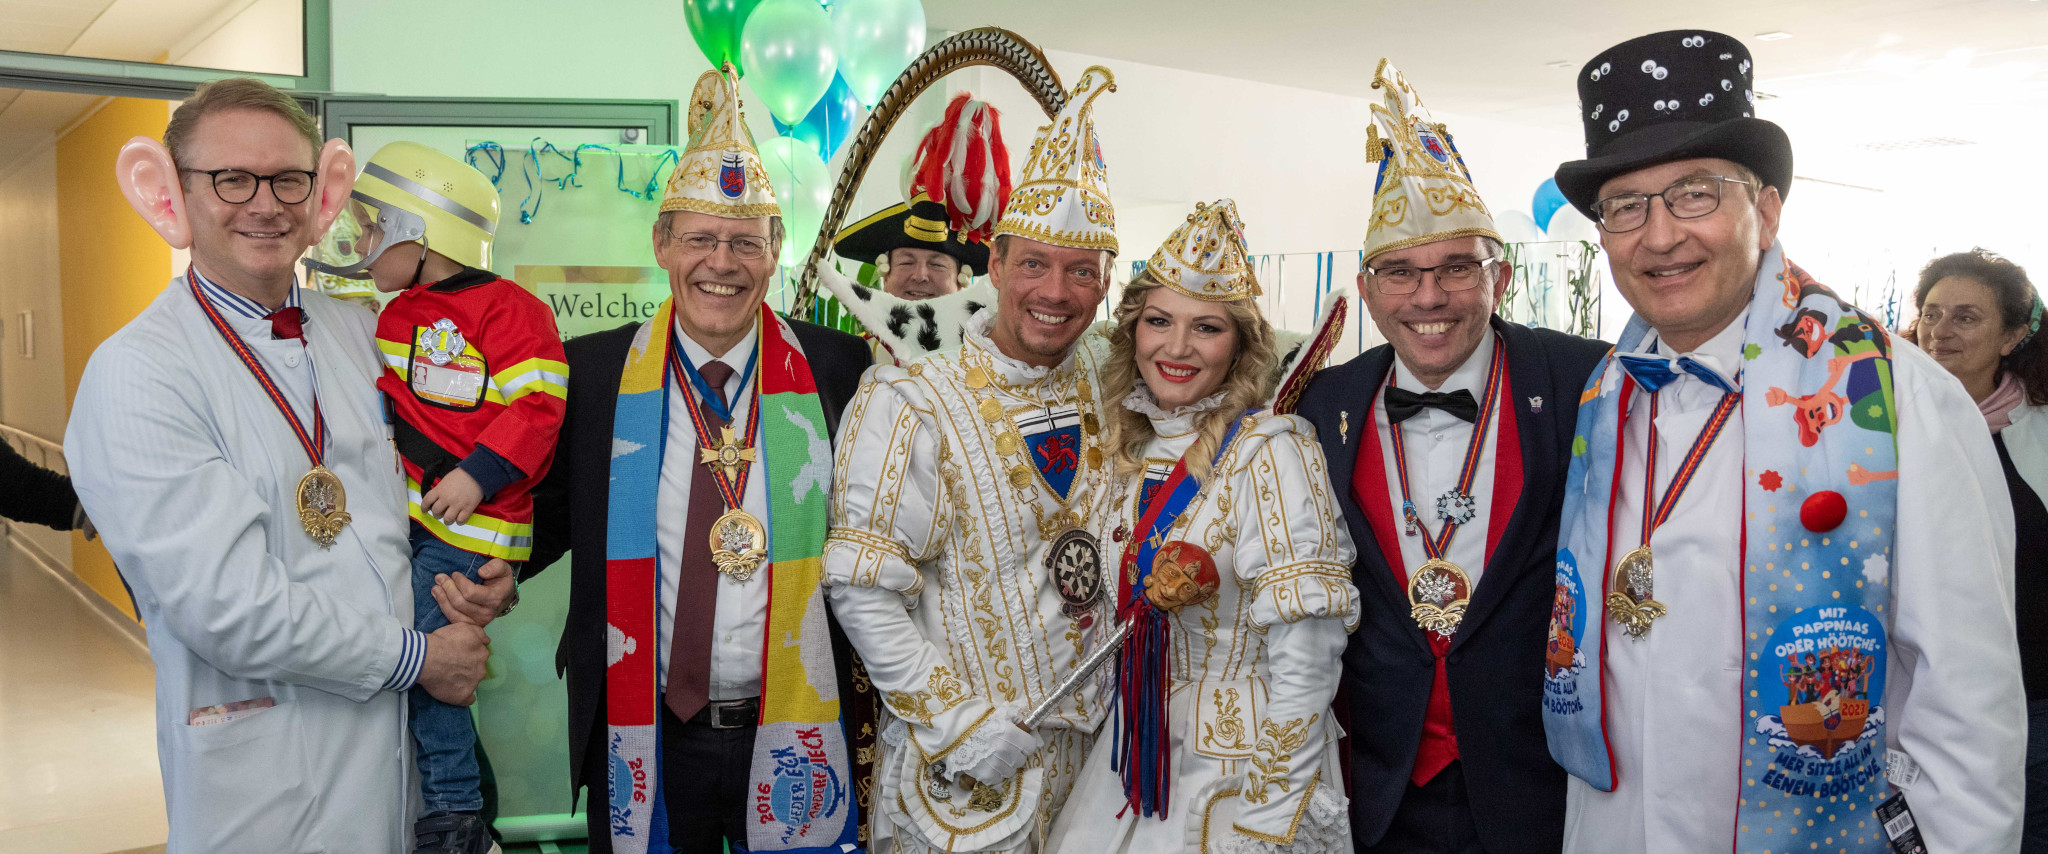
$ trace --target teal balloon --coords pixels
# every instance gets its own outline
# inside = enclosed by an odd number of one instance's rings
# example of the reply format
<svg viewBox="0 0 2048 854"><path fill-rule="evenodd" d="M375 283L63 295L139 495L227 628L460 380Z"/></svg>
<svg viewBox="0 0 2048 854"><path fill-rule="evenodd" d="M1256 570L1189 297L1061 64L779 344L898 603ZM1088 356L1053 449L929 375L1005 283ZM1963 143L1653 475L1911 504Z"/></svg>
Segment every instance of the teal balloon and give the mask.
<svg viewBox="0 0 2048 854"><path fill-rule="evenodd" d="M696 43L714 69L729 60L742 75L746 72L740 50L743 26L761 0L682 0L686 22Z"/></svg>
<svg viewBox="0 0 2048 854"><path fill-rule="evenodd" d="M831 87L801 122L794 125L785 124L779 119L772 119L778 134L793 136L815 146L820 159L828 162L852 132L860 118L861 105L842 76L835 76Z"/></svg>
<svg viewBox="0 0 2048 854"><path fill-rule="evenodd" d="M776 119L790 125L799 124L831 87L838 65L837 52L833 44L831 15L814 0L762 0L745 22L740 45L750 85Z"/></svg>
<svg viewBox="0 0 2048 854"><path fill-rule="evenodd" d="M1535 191L1531 204L1531 212L1533 221L1547 230L1552 217L1558 209L1565 207L1568 203L1553 178L1545 180Z"/></svg>
<svg viewBox="0 0 2048 854"><path fill-rule="evenodd" d="M840 60L840 72L862 103L872 107L900 74L926 48L926 15L919 0L835 0L831 13L834 35Z"/></svg>
<svg viewBox="0 0 2048 854"><path fill-rule="evenodd" d="M779 263L786 266L796 266L808 254L816 240L831 196L833 178L811 142L785 135L775 137L760 146L758 150L781 209L785 233Z"/></svg>

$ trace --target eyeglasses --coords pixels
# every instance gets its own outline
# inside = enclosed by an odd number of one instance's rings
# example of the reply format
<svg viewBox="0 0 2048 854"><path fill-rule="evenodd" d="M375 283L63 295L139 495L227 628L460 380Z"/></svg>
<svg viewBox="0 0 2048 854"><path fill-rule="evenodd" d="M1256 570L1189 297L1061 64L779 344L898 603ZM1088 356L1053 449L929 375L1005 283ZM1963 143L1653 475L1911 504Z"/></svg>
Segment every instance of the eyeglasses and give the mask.
<svg viewBox="0 0 2048 854"><path fill-rule="evenodd" d="M686 254L693 256L705 256L713 253L720 244L729 244L734 257L743 261L759 260L767 253L768 243L764 238L745 235L723 240L712 234L700 232L689 232L669 235L669 240L678 244Z"/></svg>
<svg viewBox="0 0 2048 854"><path fill-rule="evenodd" d="M1418 290L1425 274L1434 273L1438 288L1447 292L1468 290L1477 286L1483 278L1483 270L1499 258L1489 258L1477 260L1457 260L1429 267L1406 266L1366 267L1366 271L1376 290L1385 295L1403 295L1413 293Z"/></svg>
<svg viewBox="0 0 2048 854"><path fill-rule="evenodd" d="M269 175L258 175L244 170L234 169L200 170L181 169L181 173L205 175L210 177L216 195L225 203L237 205L249 203L254 197L261 183L269 183L275 198L282 204L293 205L305 202L310 197L317 178L317 172L301 170L289 170Z"/></svg>
<svg viewBox="0 0 2048 854"><path fill-rule="evenodd" d="M1599 200L1594 206L1601 228L1608 233L1623 233L1642 227L1648 220L1650 198L1661 198L1671 215L1679 219L1694 219L1716 212L1721 202L1725 184L1752 186L1751 182L1722 176L1696 176L1678 181L1657 194L1633 193L1620 194Z"/></svg>

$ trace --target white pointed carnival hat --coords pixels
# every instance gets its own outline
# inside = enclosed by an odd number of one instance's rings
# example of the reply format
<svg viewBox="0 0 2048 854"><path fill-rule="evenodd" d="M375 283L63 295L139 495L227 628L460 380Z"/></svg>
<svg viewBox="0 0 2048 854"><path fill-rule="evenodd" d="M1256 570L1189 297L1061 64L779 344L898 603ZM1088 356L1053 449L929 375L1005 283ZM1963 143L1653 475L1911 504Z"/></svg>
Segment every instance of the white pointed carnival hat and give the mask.
<svg viewBox="0 0 2048 854"><path fill-rule="evenodd" d="M737 91L737 77L728 63L723 69L704 72L695 86L688 107L690 139L667 184L660 211L689 210L727 218L742 219L781 214L771 182L745 124Z"/></svg>
<svg viewBox="0 0 2048 854"><path fill-rule="evenodd" d="M1082 75L1066 103L1048 125L1040 127L1006 208L993 233L997 237L1008 234L1055 246L1116 252L1115 218L1106 178L1106 169L1091 116L1092 101L1102 93L1115 90L1114 75L1102 66L1090 66Z"/></svg>
<svg viewBox="0 0 2048 854"><path fill-rule="evenodd" d="M1372 86L1384 92L1383 103L1371 105L1373 123L1368 132L1367 160L1378 165L1372 217L1364 244L1364 256L1367 261L1384 252L1458 237L1479 236L1500 240L1491 216L1472 183L1471 176L1445 125L1433 120L1420 98L1401 73L1383 58L1377 68Z"/></svg>
<svg viewBox="0 0 2048 854"><path fill-rule="evenodd" d="M1197 203L1196 208L1158 249L1147 264L1146 271L1166 286L1193 298L1209 301L1229 301L1259 296L1262 290L1248 260L1242 225L1233 199L1223 198L1212 204Z"/></svg>

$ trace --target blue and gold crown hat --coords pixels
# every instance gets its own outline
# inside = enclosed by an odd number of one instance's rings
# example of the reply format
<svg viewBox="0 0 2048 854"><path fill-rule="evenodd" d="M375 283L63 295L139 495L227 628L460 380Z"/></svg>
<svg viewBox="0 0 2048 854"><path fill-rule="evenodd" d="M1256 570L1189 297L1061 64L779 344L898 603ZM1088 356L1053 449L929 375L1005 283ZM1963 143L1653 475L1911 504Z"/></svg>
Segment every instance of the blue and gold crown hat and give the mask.
<svg viewBox="0 0 2048 854"><path fill-rule="evenodd" d="M1211 204L1197 203L1196 208L1156 251L1145 268L1147 273L1167 287L1193 298L1208 301L1231 301L1259 296L1263 293L1249 262L1242 225L1233 199L1223 198Z"/></svg>
<svg viewBox="0 0 2048 854"><path fill-rule="evenodd" d="M1372 86L1383 92L1383 102L1371 105L1372 120L1367 139L1367 160L1378 165L1372 215L1363 247L1366 261L1388 251L1459 237L1480 236L1500 240L1490 213L1472 183L1471 175L1445 124L1434 121L1421 99L1402 74L1384 57L1378 64Z"/></svg>
<svg viewBox="0 0 2048 854"><path fill-rule="evenodd" d="M1096 135L1091 112L1094 100L1105 92L1115 90L1114 75L1102 66L1090 66L1081 76L1065 105L1048 124L1039 128L1019 179L993 235L1012 235L1055 246L1118 252L1114 211L1107 184L1106 167Z"/></svg>
<svg viewBox="0 0 2048 854"><path fill-rule="evenodd" d="M782 215L771 182L744 121L737 89L737 76L729 63L720 70L706 71L696 82L688 108L690 139L667 184L660 211L686 210L737 219Z"/></svg>

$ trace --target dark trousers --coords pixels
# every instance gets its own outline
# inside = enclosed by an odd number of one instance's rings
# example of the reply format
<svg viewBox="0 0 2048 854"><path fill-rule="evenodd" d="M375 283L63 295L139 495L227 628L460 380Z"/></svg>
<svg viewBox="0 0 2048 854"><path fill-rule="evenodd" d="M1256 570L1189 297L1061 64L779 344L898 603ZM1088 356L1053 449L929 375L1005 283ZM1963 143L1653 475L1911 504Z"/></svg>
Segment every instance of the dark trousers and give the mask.
<svg viewBox="0 0 2048 854"><path fill-rule="evenodd" d="M756 727L713 729L703 713L691 722L680 722L664 703L660 706L662 787L671 847L678 852L721 852L729 841L733 854L746 852L749 782ZM586 810L591 854L608 854L611 850L605 772L607 754L600 748L586 763L595 774L587 775Z"/></svg>
<svg viewBox="0 0 2048 854"><path fill-rule="evenodd" d="M2036 700L2029 703L2029 731L2025 762L2024 815L2021 854L2048 854L2048 700Z"/></svg>
<svg viewBox="0 0 2048 854"><path fill-rule="evenodd" d="M1454 760L1426 784L1419 786L1410 783L1386 833L1378 845L1357 845L1358 854L1485 854L1478 838L1462 770L1462 763Z"/></svg>

